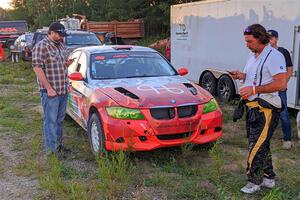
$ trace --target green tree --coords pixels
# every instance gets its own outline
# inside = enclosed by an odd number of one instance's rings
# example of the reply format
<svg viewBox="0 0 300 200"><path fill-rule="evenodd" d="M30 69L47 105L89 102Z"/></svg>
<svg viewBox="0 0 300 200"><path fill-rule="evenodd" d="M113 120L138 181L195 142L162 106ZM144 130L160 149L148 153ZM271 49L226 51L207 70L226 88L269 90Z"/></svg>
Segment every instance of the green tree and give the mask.
<svg viewBox="0 0 300 200"><path fill-rule="evenodd" d="M87 13L81 12L81 14L88 16L86 17L92 21L105 21L107 20L106 16L106 12L108 0L90 0L89 5L90 3L89 8L90 12L85 12Z"/></svg>
<svg viewBox="0 0 300 200"><path fill-rule="evenodd" d="M146 35L153 35L168 34L170 25L170 6L174 4L190 2L194 0L126 0L128 1L120 0L12 0L12 4L13 10L8 11L9 18L13 20L21 19L27 21L32 30L34 30L43 26L48 26L51 22L64 17L73 13L85 15L89 21L109 21L116 20L121 21L139 18L144 18L145 21Z"/></svg>
<svg viewBox="0 0 300 200"><path fill-rule="evenodd" d="M0 21L3 20L7 20L7 12L4 8L3 10L0 6Z"/></svg>

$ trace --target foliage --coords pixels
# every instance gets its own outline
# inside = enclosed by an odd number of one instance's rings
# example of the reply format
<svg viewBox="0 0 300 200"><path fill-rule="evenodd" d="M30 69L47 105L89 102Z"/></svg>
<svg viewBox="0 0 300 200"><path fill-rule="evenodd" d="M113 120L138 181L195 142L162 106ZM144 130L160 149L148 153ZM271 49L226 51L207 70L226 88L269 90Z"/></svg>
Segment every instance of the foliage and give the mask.
<svg viewBox="0 0 300 200"><path fill-rule="evenodd" d="M158 0L129 0L127 1L121 0L47 0L12 0L12 5L13 9L8 12L10 20L22 19L27 21L32 31L43 26L48 26L51 22L64 17L67 15L72 16L73 13L86 15L88 20L93 21L110 21L114 20L125 21L131 19L144 18L146 35L157 35L169 33L170 15L170 6L174 4L189 2L193 0L164 0L166 1Z"/></svg>

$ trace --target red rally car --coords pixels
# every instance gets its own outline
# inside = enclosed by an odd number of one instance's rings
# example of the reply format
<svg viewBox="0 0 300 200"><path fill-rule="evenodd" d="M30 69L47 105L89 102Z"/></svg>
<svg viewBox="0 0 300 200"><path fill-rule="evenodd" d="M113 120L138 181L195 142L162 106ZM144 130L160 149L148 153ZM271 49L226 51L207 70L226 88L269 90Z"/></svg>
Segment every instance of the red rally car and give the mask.
<svg viewBox="0 0 300 200"><path fill-rule="evenodd" d="M93 153L97 154L106 150L113 151L124 150L145 151L163 147L176 146L188 143L203 144L213 142L220 138L222 134L222 113L215 99L205 90L183 77L188 73L187 69L181 67L177 72L167 60L156 51L147 47L131 46L93 46L76 49L69 57L76 59L69 68L69 95L67 113L82 127L87 130Z"/></svg>

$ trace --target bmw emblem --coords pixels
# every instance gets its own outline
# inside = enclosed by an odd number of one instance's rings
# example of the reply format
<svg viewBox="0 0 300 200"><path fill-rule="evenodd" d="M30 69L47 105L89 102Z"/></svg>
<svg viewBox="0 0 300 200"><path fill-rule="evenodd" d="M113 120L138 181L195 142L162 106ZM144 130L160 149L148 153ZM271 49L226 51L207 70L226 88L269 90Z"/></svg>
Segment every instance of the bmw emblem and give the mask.
<svg viewBox="0 0 300 200"><path fill-rule="evenodd" d="M173 99L169 101L172 103L173 104L177 103L176 102L176 100Z"/></svg>

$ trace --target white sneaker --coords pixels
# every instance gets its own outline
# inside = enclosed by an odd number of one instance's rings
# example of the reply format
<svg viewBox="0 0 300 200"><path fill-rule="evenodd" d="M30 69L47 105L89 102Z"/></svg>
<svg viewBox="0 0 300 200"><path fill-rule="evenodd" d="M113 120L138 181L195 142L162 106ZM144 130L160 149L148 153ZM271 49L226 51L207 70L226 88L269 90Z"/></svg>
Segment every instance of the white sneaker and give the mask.
<svg viewBox="0 0 300 200"><path fill-rule="evenodd" d="M263 182L261 184L262 187L265 187L271 189L275 187L275 179L273 179L263 178Z"/></svg>
<svg viewBox="0 0 300 200"><path fill-rule="evenodd" d="M283 147L282 145L283 149L291 149L292 145L291 141L283 141Z"/></svg>
<svg viewBox="0 0 300 200"><path fill-rule="evenodd" d="M241 187L241 191L245 193L250 194L254 193L260 190L260 185L257 185L251 182L248 182L242 189Z"/></svg>

